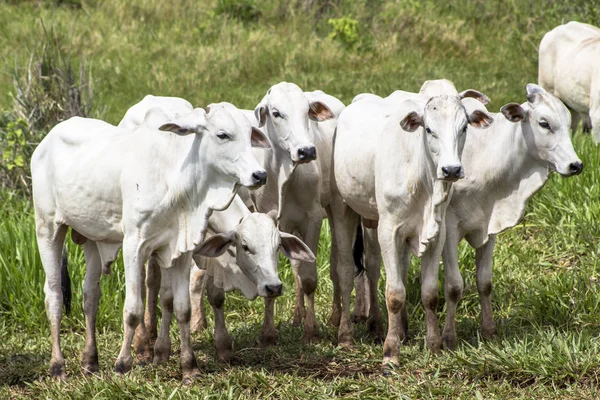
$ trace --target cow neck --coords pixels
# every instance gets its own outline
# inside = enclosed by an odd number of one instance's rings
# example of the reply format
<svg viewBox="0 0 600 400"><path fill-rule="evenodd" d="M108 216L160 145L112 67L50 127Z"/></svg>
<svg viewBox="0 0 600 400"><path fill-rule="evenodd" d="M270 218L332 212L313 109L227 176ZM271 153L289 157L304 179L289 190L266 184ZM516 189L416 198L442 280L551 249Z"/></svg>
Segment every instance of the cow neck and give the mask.
<svg viewBox="0 0 600 400"><path fill-rule="evenodd" d="M277 180L276 182L269 181L268 179L264 190L275 192L276 190L278 200L277 209L277 216L276 221L280 220L284 202L285 200L287 186L296 170L297 164L292 161L289 151L279 147L279 141L270 118L267 118L267 133L274 147L273 151L270 152L269 162L269 170L275 172Z"/></svg>
<svg viewBox="0 0 600 400"><path fill-rule="evenodd" d="M165 153L173 154L176 160L180 160L168 174L168 190L162 205L164 210L176 209L180 210L177 216L178 234L177 243L170 259L174 260L184 253L192 250L201 243L208 226L208 220L214 210L223 210L231 203L237 192L238 186L235 182L213 178L223 175L214 170L211 165L202 161L207 159L203 146L202 135L189 135L185 137L175 137L170 140Z"/></svg>

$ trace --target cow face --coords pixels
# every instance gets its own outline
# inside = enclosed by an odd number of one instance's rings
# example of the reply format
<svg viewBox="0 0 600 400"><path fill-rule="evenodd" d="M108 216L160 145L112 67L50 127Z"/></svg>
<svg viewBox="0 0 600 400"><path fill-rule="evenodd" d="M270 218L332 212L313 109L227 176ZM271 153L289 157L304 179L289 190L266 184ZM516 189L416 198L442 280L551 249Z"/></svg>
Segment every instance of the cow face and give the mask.
<svg viewBox="0 0 600 400"><path fill-rule="evenodd" d="M580 174L583 168L583 164L574 151L570 136L571 116L568 110L560 100L537 85L528 84L526 89L528 102L522 105L511 103L502 107L501 112L509 120L513 122L522 122L521 126L529 154L535 158L548 163L549 168L556 171L563 176L570 176Z"/></svg>
<svg viewBox="0 0 600 400"><path fill-rule="evenodd" d="M272 87L255 110L255 115L260 127L267 125L267 130L273 143L282 151L289 154L292 161L297 164L306 163L316 159L317 155L316 148L309 136L309 119L316 121L322 121L335 117L330 109L321 101L309 102L302 90L295 84L283 82Z"/></svg>
<svg viewBox="0 0 600 400"><path fill-rule="evenodd" d="M404 130L413 131L420 127L423 127L428 150L435 165L438 179L452 182L464 177L464 173L461 162L461 157L465 142L468 125L480 128L486 128L493 122L493 118L486 112L482 110L476 110L468 115L458 96L441 95L433 97L426 103L423 113L413 111L406 115L400 124Z"/></svg>
<svg viewBox="0 0 600 400"><path fill-rule="evenodd" d="M258 296L266 297L277 297L283 293L283 287L277 271L278 261L278 248L287 258L309 262L315 262L315 256L305 243L293 235L278 230L272 218L266 214L252 213L243 218L235 230L224 234L217 234L206 240L193 252L196 261L197 256L218 257L231 247L235 249L236 263L248 279L257 285Z"/></svg>
<svg viewBox="0 0 600 400"><path fill-rule="evenodd" d="M234 105L227 103L211 104L205 110L196 109L191 113L161 126L160 129L183 135L194 133L201 136L199 157L205 157L206 164L212 168L212 172L229 180L250 188L256 188L266 183L267 172L259 164L252 152L251 147L270 148L270 143L267 137L258 129L251 126L250 122Z"/></svg>

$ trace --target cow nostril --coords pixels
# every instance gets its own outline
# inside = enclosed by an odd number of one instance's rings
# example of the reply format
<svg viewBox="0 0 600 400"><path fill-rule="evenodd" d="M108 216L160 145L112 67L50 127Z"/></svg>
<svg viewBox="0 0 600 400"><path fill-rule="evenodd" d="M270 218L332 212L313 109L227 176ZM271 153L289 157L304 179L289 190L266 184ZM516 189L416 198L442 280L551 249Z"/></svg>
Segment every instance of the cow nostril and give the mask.
<svg viewBox="0 0 600 400"><path fill-rule="evenodd" d="M265 285L265 289L267 293L268 296L278 296L282 294L283 285L281 284L277 284L275 285Z"/></svg>
<svg viewBox="0 0 600 400"><path fill-rule="evenodd" d="M445 177L452 178L460 178L462 171L462 167L460 166L454 166L450 167L443 167L441 168L443 173Z"/></svg>
<svg viewBox="0 0 600 400"><path fill-rule="evenodd" d="M315 160L316 158L316 149L313 145L309 147L305 147L298 149L298 158L301 160Z"/></svg>
<svg viewBox="0 0 600 400"><path fill-rule="evenodd" d="M569 171L571 175L576 175L582 172L583 168L583 163L581 162L574 162L569 165Z"/></svg>
<svg viewBox="0 0 600 400"><path fill-rule="evenodd" d="M261 184L265 184L267 180L267 173L264 171L255 171L252 175L253 180L255 185Z"/></svg>

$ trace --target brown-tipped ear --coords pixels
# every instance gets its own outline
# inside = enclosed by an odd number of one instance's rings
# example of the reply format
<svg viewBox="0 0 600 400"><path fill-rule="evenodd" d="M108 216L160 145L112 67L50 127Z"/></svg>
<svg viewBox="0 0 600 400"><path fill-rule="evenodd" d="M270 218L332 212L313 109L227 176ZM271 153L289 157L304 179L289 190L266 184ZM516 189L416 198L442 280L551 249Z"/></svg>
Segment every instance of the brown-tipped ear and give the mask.
<svg viewBox="0 0 600 400"><path fill-rule="evenodd" d="M263 132L259 129L255 127L252 127L251 139L251 143L252 147L261 148L270 148L272 147L270 141Z"/></svg>
<svg viewBox="0 0 600 400"><path fill-rule="evenodd" d="M199 246L194 249L193 254L195 261L197 256L212 257L217 257L225 253L229 246L233 244L235 240L236 235L234 231L229 232L216 234L202 242Z"/></svg>
<svg viewBox="0 0 600 400"><path fill-rule="evenodd" d="M268 110L266 106L261 105L257 106L254 111L255 117L258 122L259 127L263 127L265 125L267 116L267 112Z"/></svg>
<svg viewBox="0 0 600 400"><path fill-rule="evenodd" d="M475 110L468 116L469 124L474 127L484 129L488 127L493 123L494 119L491 115L481 110Z"/></svg>
<svg viewBox="0 0 600 400"><path fill-rule="evenodd" d="M160 126L158 130L165 131L166 131L174 133L180 136L183 136L195 133L193 130L186 127L181 126L175 123L167 123Z"/></svg>
<svg viewBox="0 0 600 400"><path fill-rule="evenodd" d="M470 97L475 99L485 105L489 104L491 101L486 95L476 90L472 89L469 89L459 93L459 98L464 99L462 98Z"/></svg>
<svg viewBox="0 0 600 400"><path fill-rule="evenodd" d="M281 240L279 248L284 255L291 260L295 260L309 262L316 262L316 257L310 249L305 243L295 236L285 232L280 232L280 240Z"/></svg>
<svg viewBox="0 0 600 400"><path fill-rule="evenodd" d="M309 108L308 115L309 119L314 120L312 121L320 122L334 118L335 116L328 106L323 103L319 101L314 101L309 104Z"/></svg>
<svg viewBox="0 0 600 400"><path fill-rule="evenodd" d="M402 129L409 132L413 132L419 128L423 123L422 117L417 111L412 111L404 117L400 123Z"/></svg>
<svg viewBox="0 0 600 400"><path fill-rule="evenodd" d="M500 111L506 118L508 120L512 122L518 122L526 118L526 112L520 104L514 103L508 103L501 108Z"/></svg>

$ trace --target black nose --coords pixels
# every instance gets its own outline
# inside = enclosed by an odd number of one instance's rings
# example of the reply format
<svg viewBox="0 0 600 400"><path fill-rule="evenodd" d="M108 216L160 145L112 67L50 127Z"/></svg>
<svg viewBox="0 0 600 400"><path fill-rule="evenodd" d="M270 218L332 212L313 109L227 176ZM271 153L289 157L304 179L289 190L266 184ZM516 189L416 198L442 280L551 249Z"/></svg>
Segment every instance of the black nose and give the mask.
<svg viewBox="0 0 600 400"><path fill-rule="evenodd" d="M255 185L263 185L266 183L267 179L267 175L266 171L257 171L252 174L252 177Z"/></svg>
<svg viewBox="0 0 600 400"><path fill-rule="evenodd" d="M577 162L571 163L569 166L569 171L571 175L577 175L581 173L583 169L583 163L579 161Z"/></svg>
<svg viewBox="0 0 600 400"><path fill-rule="evenodd" d="M449 167L442 167L442 171L444 175L444 177L449 178L456 179L460 178L460 176L462 171L462 167L460 166L453 166Z"/></svg>
<svg viewBox="0 0 600 400"><path fill-rule="evenodd" d="M282 294L283 286L282 284L278 284L276 285L265 285L265 289L269 297L276 297L281 295Z"/></svg>
<svg viewBox="0 0 600 400"><path fill-rule="evenodd" d="M306 161L315 160L317 156L316 153L316 149L313 145L309 147L304 147L299 149L298 152L298 158L303 161Z"/></svg>

